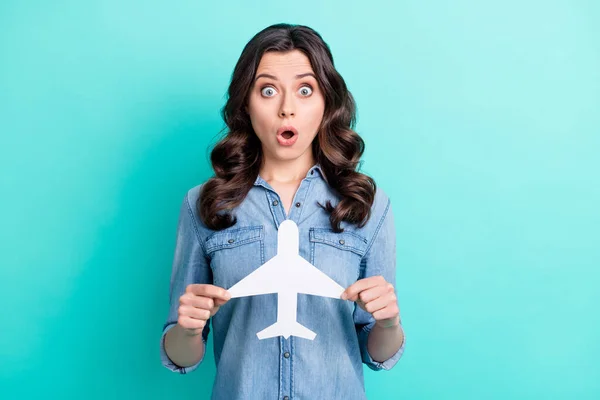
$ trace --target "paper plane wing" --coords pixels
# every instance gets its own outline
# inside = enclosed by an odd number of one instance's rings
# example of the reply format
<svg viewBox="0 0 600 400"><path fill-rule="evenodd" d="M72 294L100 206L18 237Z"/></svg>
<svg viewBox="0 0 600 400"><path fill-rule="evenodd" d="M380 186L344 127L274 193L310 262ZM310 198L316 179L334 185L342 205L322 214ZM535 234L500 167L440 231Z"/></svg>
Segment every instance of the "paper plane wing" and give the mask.
<svg viewBox="0 0 600 400"><path fill-rule="evenodd" d="M233 298L264 294L277 293L281 288L283 282L289 278L282 276L282 268L277 266L280 264L279 256L275 256L227 290Z"/></svg>
<svg viewBox="0 0 600 400"><path fill-rule="evenodd" d="M285 279L290 282L292 287L295 292L300 293L321 296L325 297L340 298L342 293L345 289L327 275L311 264L299 255L289 261L294 264L291 268L291 276Z"/></svg>

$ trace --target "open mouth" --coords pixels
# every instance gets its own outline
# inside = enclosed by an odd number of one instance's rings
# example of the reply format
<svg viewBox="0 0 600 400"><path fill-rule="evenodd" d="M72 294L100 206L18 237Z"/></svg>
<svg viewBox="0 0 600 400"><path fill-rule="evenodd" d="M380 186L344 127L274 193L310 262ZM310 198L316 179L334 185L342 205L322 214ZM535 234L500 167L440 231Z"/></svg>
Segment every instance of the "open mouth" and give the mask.
<svg viewBox="0 0 600 400"><path fill-rule="evenodd" d="M277 134L277 140L281 146L291 146L295 144L299 137L298 132L295 127L291 125L286 125L288 126L283 126L278 129Z"/></svg>
<svg viewBox="0 0 600 400"><path fill-rule="evenodd" d="M283 126L278 129L277 134L277 140L280 145L285 146L290 146L294 145L297 140L299 136L297 131L295 127L289 125L287 126Z"/></svg>
<svg viewBox="0 0 600 400"><path fill-rule="evenodd" d="M288 130L288 131L281 132L283 133L281 134L285 139L289 139L293 137L294 136L294 132Z"/></svg>

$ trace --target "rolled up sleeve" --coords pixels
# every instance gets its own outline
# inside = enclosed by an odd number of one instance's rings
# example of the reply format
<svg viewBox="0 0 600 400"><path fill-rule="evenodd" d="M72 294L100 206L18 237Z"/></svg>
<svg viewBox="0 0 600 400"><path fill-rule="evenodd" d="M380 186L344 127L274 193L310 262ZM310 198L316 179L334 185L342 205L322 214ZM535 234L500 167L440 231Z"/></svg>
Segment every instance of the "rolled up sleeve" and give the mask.
<svg viewBox="0 0 600 400"><path fill-rule="evenodd" d="M367 343L368 337L370 330L374 327L374 322L373 322L366 325L358 332L362 358L363 363L367 365L371 369L376 371L383 370L390 370L398 361L401 357L403 353L406 340L406 336L404 336L403 342L401 346L397 352L388 359L382 362L380 362L373 360L369 353L367 347ZM401 324L402 331L403 329Z"/></svg>
<svg viewBox="0 0 600 400"><path fill-rule="evenodd" d="M384 277L386 281L392 284L397 295L396 282L396 237L393 213L390 200L388 199L386 208L378 224L370 245L362 261L362 269L363 273L360 279L380 275ZM375 320L371 314L356 306L353 315L356 329L363 363L367 365L370 369L377 371L382 370L389 370L398 362L404 351L406 336L399 350L388 359L382 362L378 362L372 359L368 351L367 345L370 332L375 325Z"/></svg>
<svg viewBox="0 0 600 400"><path fill-rule="evenodd" d="M162 330L160 341L160 355L162 364L171 371L185 374L193 371L200 365L204 357L194 365L186 367L177 366L167 355L165 347L165 337L167 332L177 324L178 317L179 299L184 293L188 285L201 283L212 284L212 274L197 227L197 215L191 205L188 192L182 203L178 222L176 243L172 268L169 293L169 310L167 318ZM202 331L202 339L206 347L210 328L210 318Z"/></svg>

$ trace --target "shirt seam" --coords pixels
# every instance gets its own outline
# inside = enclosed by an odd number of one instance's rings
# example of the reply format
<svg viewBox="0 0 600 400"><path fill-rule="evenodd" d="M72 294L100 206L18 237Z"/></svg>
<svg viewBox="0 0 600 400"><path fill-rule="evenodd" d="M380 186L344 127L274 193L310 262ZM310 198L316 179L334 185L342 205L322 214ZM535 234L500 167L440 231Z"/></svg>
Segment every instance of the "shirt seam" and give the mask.
<svg viewBox="0 0 600 400"><path fill-rule="evenodd" d="M192 221L192 225L193 225L196 238L204 254L206 255L206 250L203 242L201 239L199 231L197 226L195 217L191 208L188 195L186 195L186 202L188 213Z"/></svg>
<svg viewBox="0 0 600 400"><path fill-rule="evenodd" d="M388 201L386 207L382 216L380 220L373 236L365 251L365 253L361 262L362 263L363 261L367 256L380 231L380 229L388 213L389 207L390 209L391 199L388 199Z"/></svg>

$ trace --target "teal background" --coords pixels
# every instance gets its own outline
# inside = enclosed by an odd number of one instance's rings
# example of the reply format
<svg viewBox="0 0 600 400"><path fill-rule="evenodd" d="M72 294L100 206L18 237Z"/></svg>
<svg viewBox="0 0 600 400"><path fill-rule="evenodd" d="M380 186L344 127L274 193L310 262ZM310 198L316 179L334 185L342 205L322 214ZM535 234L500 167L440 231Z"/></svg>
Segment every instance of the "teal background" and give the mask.
<svg viewBox="0 0 600 400"><path fill-rule="evenodd" d="M223 126L219 115L231 73L245 43L258 31L275 22L305 23L320 32L332 48L336 64L358 102L358 131L367 142L364 168L391 197L395 210L398 244L397 291L407 338L406 352L394 370L376 373L366 369L367 394L373 399L591 399L600 397L600 293L600 210L600 109L600 7L593 1L294 2L106 1L4 1L0 5L0 299L2 303L0 338L0 390L4 399L62 398L67 399L208 399L214 374L211 339L206 362L192 374L182 377L161 367L157 346L168 305L168 285L180 202L186 190L211 176L207 150Z"/></svg>

